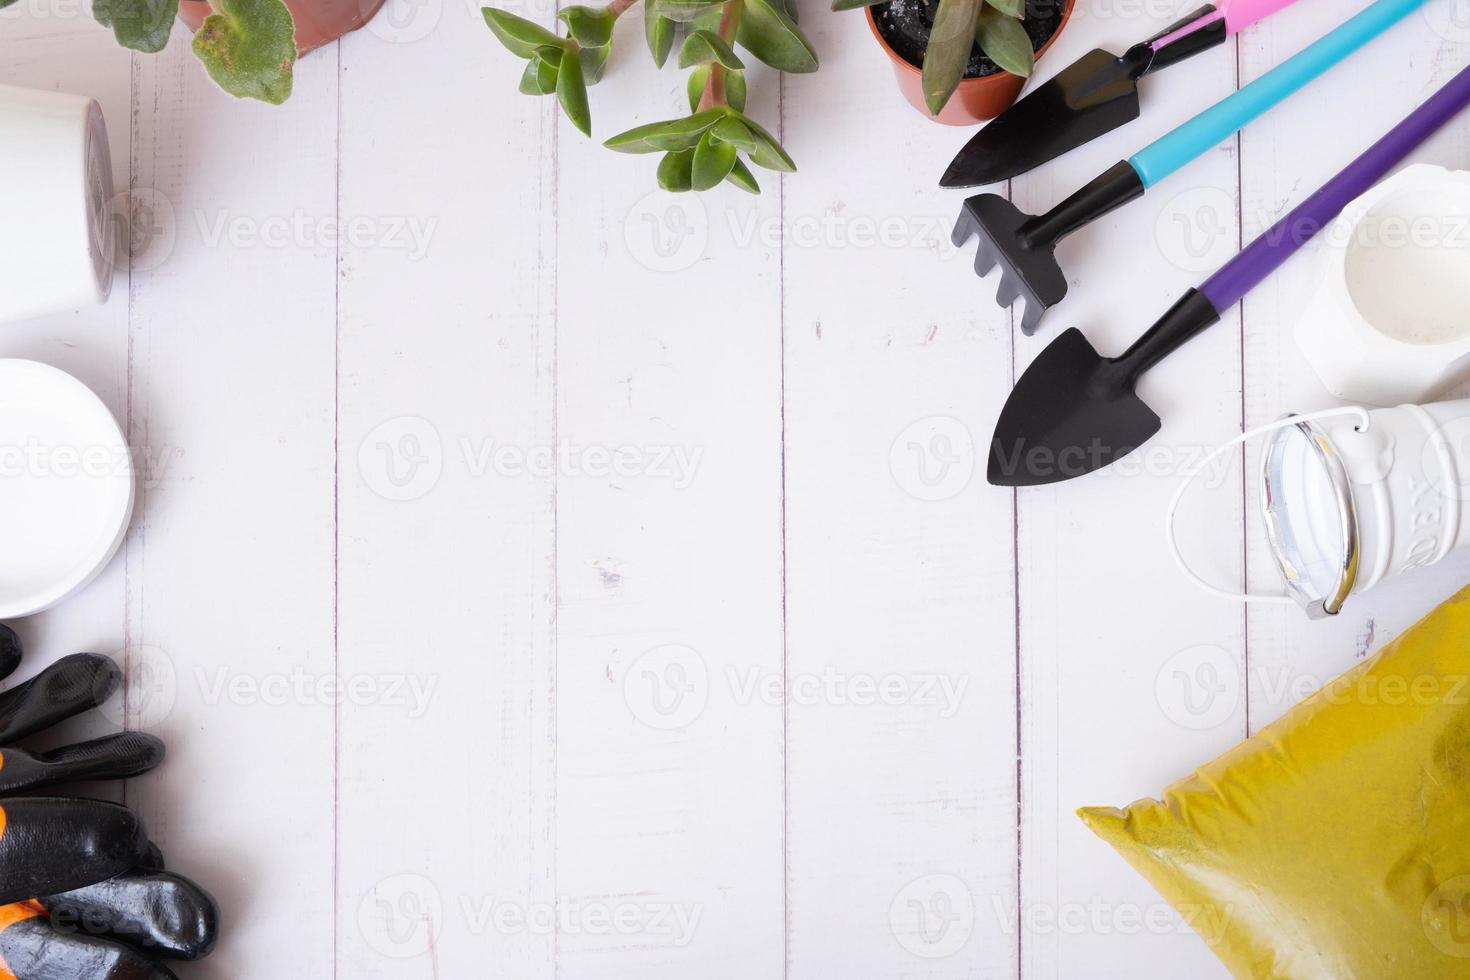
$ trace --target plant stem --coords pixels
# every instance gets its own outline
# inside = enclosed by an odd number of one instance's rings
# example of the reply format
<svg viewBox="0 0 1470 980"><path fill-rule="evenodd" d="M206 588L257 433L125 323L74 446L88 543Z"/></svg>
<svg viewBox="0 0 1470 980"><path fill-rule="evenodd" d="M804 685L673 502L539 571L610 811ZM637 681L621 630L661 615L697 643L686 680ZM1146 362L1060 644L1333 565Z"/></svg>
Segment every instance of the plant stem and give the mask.
<svg viewBox="0 0 1470 980"><path fill-rule="evenodd" d="M638 0L612 0L605 8L615 19L638 2Z"/></svg>
<svg viewBox="0 0 1470 980"><path fill-rule="evenodd" d="M702 111L712 107L726 105L725 81L727 69L716 61L710 64L710 76L700 100L698 108ZM726 0L723 7L717 33L728 44L733 46L738 32L739 19L743 10L743 0Z"/></svg>

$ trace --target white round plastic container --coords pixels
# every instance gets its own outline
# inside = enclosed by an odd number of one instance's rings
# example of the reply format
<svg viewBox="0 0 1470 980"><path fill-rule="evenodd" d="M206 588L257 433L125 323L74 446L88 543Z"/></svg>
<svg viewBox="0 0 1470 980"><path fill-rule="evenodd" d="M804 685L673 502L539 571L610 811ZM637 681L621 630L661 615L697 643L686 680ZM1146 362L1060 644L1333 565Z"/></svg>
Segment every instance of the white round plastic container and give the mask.
<svg viewBox="0 0 1470 980"><path fill-rule="evenodd" d="M1470 376L1470 173L1423 164L1406 168L1351 203L1324 237L1323 279L1296 328L1296 337L1307 359L1329 391L1344 401L1385 406L1429 401Z"/></svg>
<svg viewBox="0 0 1470 980"><path fill-rule="evenodd" d="M83 588L107 565L123 541L131 516L134 499L134 471L130 451L120 427L100 399L80 381L53 367L26 360L0 360L0 556L0 619L21 618L50 608Z"/></svg>
<svg viewBox="0 0 1470 980"><path fill-rule="evenodd" d="M102 113L95 99L0 85L0 253L0 323L101 304L108 298L114 273L113 179L107 135Z"/></svg>

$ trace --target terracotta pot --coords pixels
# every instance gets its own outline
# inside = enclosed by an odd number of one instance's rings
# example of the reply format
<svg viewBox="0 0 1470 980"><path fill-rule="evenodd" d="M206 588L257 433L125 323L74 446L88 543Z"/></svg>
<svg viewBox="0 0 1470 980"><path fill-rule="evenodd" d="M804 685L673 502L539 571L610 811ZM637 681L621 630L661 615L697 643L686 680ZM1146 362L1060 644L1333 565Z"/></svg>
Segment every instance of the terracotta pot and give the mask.
<svg viewBox="0 0 1470 980"><path fill-rule="evenodd" d="M1003 71L983 77L963 79L938 116L931 116L923 94L921 68L908 62L891 47L880 31L872 7L865 9L871 33L892 62L900 90L910 104L927 117L948 125L965 126L995 118L1016 101L1028 79ZM1075 6L1075 0L1065 0L1061 19L1056 29L1036 53L1037 60L1044 55L1066 27Z"/></svg>
<svg viewBox="0 0 1470 980"><path fill-rule="evenodd" d="M387 1L385 0L285 0L295 21L298 52L303 54L329 43L365 25ZM180 0L179 16L191 30L197 30L211 11L208 0Z"/></svg>

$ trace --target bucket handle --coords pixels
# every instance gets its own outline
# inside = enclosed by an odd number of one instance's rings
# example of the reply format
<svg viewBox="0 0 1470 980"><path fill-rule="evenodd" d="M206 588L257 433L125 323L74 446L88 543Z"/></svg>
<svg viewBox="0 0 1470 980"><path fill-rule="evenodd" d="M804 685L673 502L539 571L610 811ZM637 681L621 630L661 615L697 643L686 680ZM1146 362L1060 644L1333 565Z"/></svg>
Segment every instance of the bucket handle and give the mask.
<svg viewBox="0 0 1470 980"><path fill-rule="evenodd" d="M1226 591L1206 581L1190 567L1182 553L1176 534L1176 516L1184 495L1205 469L1230 450L1250 440L1275 431L1304 423L1347 415L1356 415L1359 420L1357 432L1366 432L1371 424L1371 412L1360 406L1349 406L1300 415L1290 415L1276 421L1244 432L1218 447L1204 457L1189 470L1173 496L1166 513L1165 532L1170 554L1181 573L1201 590L1218 598L1243 603L1276 604L1290 604L1295 602L1290 595L1256 595Z"/></svg>

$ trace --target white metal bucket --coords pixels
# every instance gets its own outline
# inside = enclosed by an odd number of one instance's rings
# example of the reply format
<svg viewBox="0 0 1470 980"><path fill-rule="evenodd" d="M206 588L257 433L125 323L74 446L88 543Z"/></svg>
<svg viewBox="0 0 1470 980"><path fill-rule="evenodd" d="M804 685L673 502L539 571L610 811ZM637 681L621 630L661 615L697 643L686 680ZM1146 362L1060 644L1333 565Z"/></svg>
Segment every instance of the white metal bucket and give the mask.
<svg viewBox="0 0 1470 980"><path fill-rule="evenodd" d="M1354 407L1287 418L1245 434L1210 455L1181 486L1168 512L1169 546L1184 573L1207 591L1241 601L1297 602L1315 617L1337 614L1350 596L1369 590L1387 578L1440 562L1451 552L1470 545L1470 399L1427 405L1370 410ZM1260 477L1261 503L1274 557L1286 585L1285 596L1256 596L1227 593L1201 580L1182 560L1174 533L1174 517L1185 490L1203 468L1232 447L1257 436L1267 436Z"/></svg>

